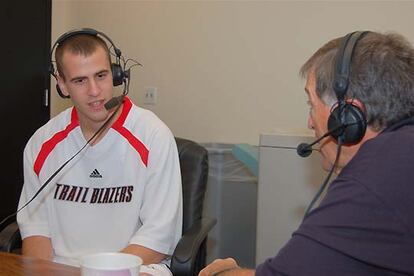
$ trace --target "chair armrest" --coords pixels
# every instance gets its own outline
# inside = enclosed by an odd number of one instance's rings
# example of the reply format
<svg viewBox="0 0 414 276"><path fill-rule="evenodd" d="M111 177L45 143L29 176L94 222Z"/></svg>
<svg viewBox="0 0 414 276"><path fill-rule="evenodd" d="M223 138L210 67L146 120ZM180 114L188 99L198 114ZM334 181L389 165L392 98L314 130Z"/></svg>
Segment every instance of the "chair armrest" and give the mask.
<svg viewBox="0 0 414 276"><path fill-rule="evenodd" d="M183 235L179 241L175 249L171 259L171 270L174 275L184 275L182 271L188 272L193 271L192 266L193 268L200 247L205 240L207 236L209 231L213 228L216 223L217 219L207 218L202 218L194 223Z"/></svg>
<svg viewBox="0 0 414 276"><path fill-rule="evenodd" d="M21 247L21 237L17 222L14 221L4 228L0 233L0 251L7 252L11 252L17 248Z"/></svg>

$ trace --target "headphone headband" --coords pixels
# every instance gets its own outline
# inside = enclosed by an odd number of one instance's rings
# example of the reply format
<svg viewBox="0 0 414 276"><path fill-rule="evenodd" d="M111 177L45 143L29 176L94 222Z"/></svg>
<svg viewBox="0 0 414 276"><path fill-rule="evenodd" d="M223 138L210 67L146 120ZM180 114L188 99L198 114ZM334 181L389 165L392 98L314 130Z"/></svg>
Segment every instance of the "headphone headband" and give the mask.
<svg viewBox="0 0 414 276"><path fill-rule="evenodd" d="M84 34L94 36L99 36L97 35L104 37L112 46L114 50L117 59L121 57L122 53L120 49L116 47L116 46L112 40L104 33L91 28L82 28L80 29L75 29L67 32L61 35L56 41L52 47L51 54L52 57L53 53L53 52L57 46L69 38L77 35Z"/></svg>
<svg viewBox="0 0 414 276"><path fill-rule="evenodd" d="M342 40L341 43L336 56L336 61L334 77L333 88L336 94L338 101L343 101L349 84L350 67L354 50L358 41L366 34L369 32L367 31L358 31L347 34Z"/></svg>
<svg viewBox="0 0 414 276"><path fill-rule="evenodd" d="M74 29L63 34L57 39L57 43L59 43L63 41L72 36L80 34L85 34L92 35L96 36L98 33L98 31L94 29L88 28L83 28L79 29Z"/></svg>
<svg viewBox="0 0 414 276"><path fill-rule="evenodd" d="M129 72L125 71L125 68L121 64L122 53L120 49L116 47L113 41L104 33L91 28L82 28L80 29L75 29L67 32L61 35L56 41L53 45L50 54L50 63L49 70L51 75L57 79L57 75L52 61L53 57L53 53L58 46L58 45L62 43L71 37L83 34L97 37L100 36L107 40L110 44L114 50L115 55L116 59L115 63L111 63L111 69L113 77L113 85L117 86L122 84L129 80ZM64 95L60 89L58 85L56 85L57 93L63 98L69 98L69 96Z"/></svg>
<svg viewBox="0 0 414 276"><path fill-rule="evenodd" d="M337 106L331 110L331 113L328 119L328 130L335 129L339 127L339 131L333 132L331 135L340 145L345 144L354 144L360 141L363 137L365 133L367 125L365 115L362 109L351 103L346 102L345 97L349 84L350 68L354 51L357 43L368 31L358 31L347 34L341 41L335 59L333 89L337 98Z"/></svg>

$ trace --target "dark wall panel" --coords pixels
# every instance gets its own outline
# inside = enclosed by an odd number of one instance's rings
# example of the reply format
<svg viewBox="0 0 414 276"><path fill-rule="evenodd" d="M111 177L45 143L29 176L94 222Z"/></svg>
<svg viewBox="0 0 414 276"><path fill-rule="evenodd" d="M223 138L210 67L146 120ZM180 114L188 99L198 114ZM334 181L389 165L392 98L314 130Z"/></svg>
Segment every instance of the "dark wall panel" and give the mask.
<svg viewBox="0 0 414 276"><path fill-rule="evenodd" d="M0 112L2 128L0 136L0 155L2 159L0 173L0 220L16 210L23 181L22 158L24 146L34 131L48 120L50 115L49 100L49 81L48 68L51 37L51 0L38 0L24 1L18 0L16 1L4 1L0 10L0 24L2 28L2 36L0 46L2 57L2 65L0 69L0 81L2 89L0 103Z"/></svg>

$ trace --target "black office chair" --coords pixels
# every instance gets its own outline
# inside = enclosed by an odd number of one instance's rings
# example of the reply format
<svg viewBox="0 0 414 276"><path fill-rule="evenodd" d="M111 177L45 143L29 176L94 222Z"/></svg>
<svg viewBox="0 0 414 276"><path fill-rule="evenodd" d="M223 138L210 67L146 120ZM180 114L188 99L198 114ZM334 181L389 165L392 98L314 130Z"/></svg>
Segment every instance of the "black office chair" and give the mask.
<svg viewBox="0 0 414 276"><path fill-rule="evenodd" d="M216 219L206 218L202 218L203 203L207 184L208 172L208 154L206 149L198 144L192 141L180 138L176 138L180 162L182 179L183 199L183 235L174 251L171 261L171 270L174 275L197 275L200 270L205 266L207 237L208 233L216 223Z"/></svg>
<svg viewBox="0 0 414 276"><path fill-rule="evenodd" d="M183 234L171 258L171 270L174 276L178 276L197 275L200 270L205 266L206 258L206 244L208 233L216 223L216 219L206 218L202 218L203 202L206 189L208 173L208 154L205 148L194 142L186 139L176 138L181 169L183 197ZM14 220L0 232L0 251L16 253L19 253L21 246L21 238L17 223Z"/></svg>

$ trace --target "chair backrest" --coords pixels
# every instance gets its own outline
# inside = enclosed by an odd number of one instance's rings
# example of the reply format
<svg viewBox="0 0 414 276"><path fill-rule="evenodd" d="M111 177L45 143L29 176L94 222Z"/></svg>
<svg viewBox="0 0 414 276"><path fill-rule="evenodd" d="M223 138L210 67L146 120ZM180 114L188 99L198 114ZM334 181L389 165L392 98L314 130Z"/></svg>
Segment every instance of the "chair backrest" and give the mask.
<svg viewBox="0 0 414 276"><path fill-rule="evenodd" d="M202 215L204 197L206 189L208 174L208 153L206 149L200 145L192 141L181 138L175 138L176 140L179 156L182 179L183 203L183 233L185 233L188 228L192 226L195 221L201 219Z"/></svg>

